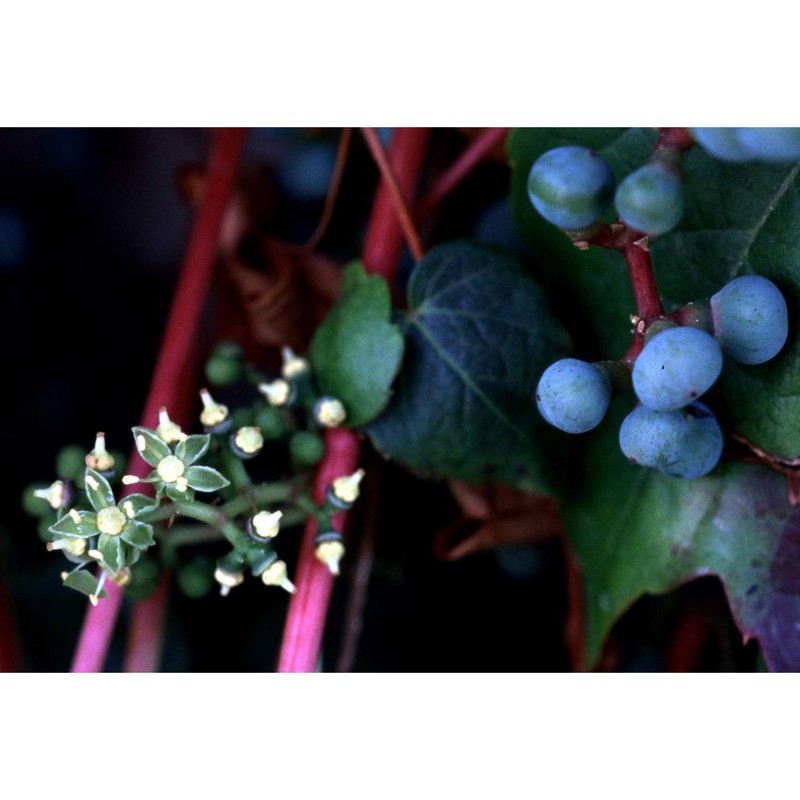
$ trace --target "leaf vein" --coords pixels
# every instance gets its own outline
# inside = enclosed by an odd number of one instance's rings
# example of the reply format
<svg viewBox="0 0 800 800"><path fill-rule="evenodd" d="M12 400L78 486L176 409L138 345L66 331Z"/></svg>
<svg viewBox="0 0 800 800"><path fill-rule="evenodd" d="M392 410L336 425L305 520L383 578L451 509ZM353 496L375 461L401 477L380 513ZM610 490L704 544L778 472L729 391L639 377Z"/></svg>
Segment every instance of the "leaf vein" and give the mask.
<svg viewBox="0 0 800 800"><path fill-rule="evenodd" d="M800 162L789 171L789 172L781 185L768 203L760 217L753 228L746 232L747 236L745 244L739 257L734 264L727 279L731 280L738 275L741 268L747 259L752 247L769 218L775 210L788 190L794 182L800 170Z"/></svg>
<svg viewBox="0 0 800 800"><path fill-rule="evenodd" d="M418 320L414 320L413 323L436 353L459 377L468 389L473 392L494 416L502 422L521 438L533 446L533 442L526 432L520 428L505 414L500 410L470 377L456 361L441 347L439 342L432 336Z"/></svg>

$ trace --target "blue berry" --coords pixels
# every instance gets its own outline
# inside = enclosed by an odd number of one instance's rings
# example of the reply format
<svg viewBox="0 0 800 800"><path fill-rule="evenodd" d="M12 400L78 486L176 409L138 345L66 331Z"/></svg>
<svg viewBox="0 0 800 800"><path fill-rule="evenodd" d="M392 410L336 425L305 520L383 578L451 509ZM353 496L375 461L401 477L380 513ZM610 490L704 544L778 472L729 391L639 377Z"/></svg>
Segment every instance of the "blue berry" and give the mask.
<svg viewBox="0 0 800 800"><path fill-rule="evenodd" d="M778 162L790 162L800 160L800 128L741 128L737 129L737 137L744 148L752 158L763 161Z"/></svg>
<svg viewBox="0 0 800 800"><path fill-rule="evenodd" d="M605 372L595 365L580 360L568 358L556 362L546 369L539 381L536 392L537 407L546 421L559 429L568 433L582 433L590 430L598 425L606 413L611 398L611 384Z"/></svg>
<svg viewBox="0 0 800 800"><path fill-rule="evenodd" d="M715 337L724 353L742 364L759 364L771 359L781 350L788 336L788 315L786 301L777 286L763 276L745 275L734 279L711 298L710 303Z"/></svg>
<svg viewBox="0 0 800 800"><path fill-rule="evenodd" d="M664 164L650 163L630 174L623 180L617 189L614 202L619 216L629 227L650 235L658 235L672 230L680 221L683 211L683 197L682 184L679 176Z"/></svg>
<svg viewBox="0 0 800 800"><path fill-rule="evenodd" d="M635 361L632 372L633 387L639 400L650 409L661 411L675 410L684 407L705 393L719 377L723 361L720 346L711 335L699 329L688 327L677 327L664 330L654 336L645 346Z"/></svg>
<svg viewBox="0 0 800 800"><path fill-rule="evenodd" d="M723 437L719 424L710 409L701 403L696 402L683 409L663 412L639 406L626 417L621 426L619 434L620 448L630 462L653 468L673 477L692 479L700 477L711 471L719 462L723 447Z"/></svg>
<svg viewBox="0 0 800 800"><path fill-rule="evenodd" d="M609 206L613 198L616 184L613 172L600 155L589 148L578 146L565 146L550 150L541 155L533 165L528 177L528 191L531 202L539 213L552 224L567 230L578 230L591 226Z"/></svg>
<svg viewBox="0 0 800 800"><path fill-rule="evenodd" d="M739 134L740 128L689 128L691 134L704 150L717 159L734 162L750 161L753 157L750 151L744 145L740 139Z"/></svg>

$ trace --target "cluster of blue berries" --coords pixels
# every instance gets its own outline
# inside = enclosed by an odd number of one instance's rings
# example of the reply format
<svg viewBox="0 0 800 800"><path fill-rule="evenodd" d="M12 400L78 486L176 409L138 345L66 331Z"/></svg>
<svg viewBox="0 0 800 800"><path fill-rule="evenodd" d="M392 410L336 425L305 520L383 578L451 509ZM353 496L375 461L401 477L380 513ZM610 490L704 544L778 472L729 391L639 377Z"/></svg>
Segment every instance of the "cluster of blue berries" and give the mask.
<svg viewBox="0 0 800 800"><path fill-rule="evenodd" d="M698 318L707 317L711 332L695 327L677 325L669 319L658 320L648 328L647 340L630 373L630 381L639 403L623 422L619 434L620 449L630 462L650 467L677 478L695 478L707 474L717 465L723 450L723 434L712 410L697 400L713 386L723 369L723 356L747 365L764 363L779 353L788 336L787 303L777 286L763 276L747 275L734 279L713 296L705 307L698 303ZM542 375L535 395L540 414L551 424L568 433L582 433L595 428L605 416L614 389L626 385L618 379L625 362L589 363L575 359L563 359L551 365Z"/></svg>
<svg viewBox="0 0 800 800"><path fill-rule="evenodd" d="M613 203L620 220L633 230L652 236L667 233L676 227L683 215L683 189L678 152L670 148L657 149L646 164L627 175L618 185L613 171L598 152L582 146L563 146L544 152L531 167L528 180L528 193L533 206L547 221L567 231L584 231L594 225ZM791 162L800 160L800 128L689 128L688 135L712 156L725 161Z"/></svg>
<svg viewBox="0 0 800 800"><path fill-rule="evenodd" d="M628 227L648 235L657 235L673 229L679 222L683 212L682 182L679 170L668 158L656 157L627 176L617 185L615 175L602 156L588 148L580 146L563 146L548 151L539 157L533 165L528 177L528 193L534 207L548 221L564 230L579 231L592 227L613 203L619 217Z"/></svg>

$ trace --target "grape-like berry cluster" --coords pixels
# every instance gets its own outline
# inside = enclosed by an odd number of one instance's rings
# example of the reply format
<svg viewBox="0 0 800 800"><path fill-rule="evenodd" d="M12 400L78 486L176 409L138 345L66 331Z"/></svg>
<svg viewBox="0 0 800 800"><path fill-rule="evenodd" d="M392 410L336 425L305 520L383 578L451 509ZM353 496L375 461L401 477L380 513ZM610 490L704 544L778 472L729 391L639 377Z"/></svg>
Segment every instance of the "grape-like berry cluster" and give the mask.
<svg viewBox="0 0 800 800"><path fill-rule="evenodd" d="M588 148L579 146L563 146L546 152L533 164L528 181L528 193L534 207L548 221L564 230L581 231L593 226L613 203L621 220L630 227L648 235L661 234L673 229L683 214L682 186L680 174L675 165L668 159L658 155L646 165L631 173L618 185L614 173L600 154Z"/></svg>
<svg viewBox="0 0 800 800"><path fill-rule="evenodd" d="M719 461L723 447L722 431L712 411L697 400L713 386L723 369L723 355L744 364L760 364L776 356L788 337L788 310L781 291L767 278L746 274L731 281L705 304L693 304L695 313L705 305L711 324L711 333L696 327L678 325L666 318L652 325L645 346L634 362L629 377L639 405L625 418L619 433L620 448L629 461L679 478L695 478L709 473ZM537 385L536 400L540 413L551 424L568 433L584 433L596 427L606 414L613 388L622 388L618 376L624 362L616 362L616 374L608 362L592 364L571 358L559 360L546 369Z"/></svg>
<svg viewBox="0 0 800 800"><path fill-rule="evenodd" d="M536 392L537 408L548 423L568 433L583 433L594 429L605 417L613 392L633 387L638 403L623 422L618 436L622 452L630 461L679 478L695 478L709 473L721 459L724 435L711 409L699 400L715 383L722 372L724 356L745 365L762 364L777 355L788 337L788 314L785 299L775 284L760 275L743 275L731 281L707 301L691 305L692 313L637 320L646 342L631 366L627 361L590 363L573 358L559 360L542 373ZM657 147L646 163L619 182L600 154L584 146L564 146L543 153L532 166L528 181L529 200L547 221L569 232L576 241L589 241L602 226L598 222L613 203L619 220L634 235L658 236L676 228L683 214L683 192L680 168L680 147ZM800 128L688 128L687 143L696 142L711 155L727 161L792 161L800 159ZM677 324L691 318L691 324Z"/></svg>
<svg viewBox="0 0 800 800"><path fill-rule="evenodd" d="M667 233L676 227L683 215L683 186L677 151L669 148L656 149L647 163L624 177L618 185L613 171L600 154L583 146L563 146L544 152L532 166L528 180L529 197L536 210L549 222L567 231L583 231L592 227L613 203L619 219L630 228L650 236ZM708 154L721 160L738 162L757 161L780 163L800 160L800 128L689 128L689 134Z"/></svg>

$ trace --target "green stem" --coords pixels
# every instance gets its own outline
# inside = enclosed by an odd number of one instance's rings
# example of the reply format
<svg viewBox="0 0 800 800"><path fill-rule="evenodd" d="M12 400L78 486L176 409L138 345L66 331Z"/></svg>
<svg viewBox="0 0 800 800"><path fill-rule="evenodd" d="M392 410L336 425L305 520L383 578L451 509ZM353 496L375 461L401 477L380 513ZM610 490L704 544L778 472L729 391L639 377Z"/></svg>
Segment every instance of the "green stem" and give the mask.
<svg viewBox="0 0 800 800"><path fill-rule="evenodd" d="M235 549L246 550L249 546L249 540L241 529L227 517L225 513L220 509L198 501L177 501L174 506L178 514L207 524L218 529Z"/></svg>
<svg viewBox="0 0 800 800"><path fill-rule="evenodd" d="M221 465L223 474L230 480L232 486L236 492L240 492L249 491L252 486L252 481L243 461L234 454L226 444L221 448L220 457Z"/></svg>
<svg viewBox="0 0 800 800"><path fill-rule="evenodd" d="M206 525L189 525L176 528L171 530L160 537L160 545L167 550L173 550L184 546L201 544L220 540L223 536L217 528Z"/></svg>
<svg viewBox="0 0 800 800"><path fill-rule="evenodd" d="M136 516L137 521L148 523L161 522L169 519L174 516L175 512L174 503L165 503L154 508L139 512Z"/></svg>
<svg viewBox="0 0 800 800"><path fill-rule="evenodd" d="M247 494L238 496L225 503L220 509L228 518L234 518L242 514L254 512L260 508L282 503L290 503L297 504L295 496L297 492L297 488L294 484L288 482L284 483L265 483L253 485Z"/></svg>

